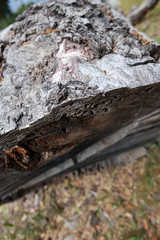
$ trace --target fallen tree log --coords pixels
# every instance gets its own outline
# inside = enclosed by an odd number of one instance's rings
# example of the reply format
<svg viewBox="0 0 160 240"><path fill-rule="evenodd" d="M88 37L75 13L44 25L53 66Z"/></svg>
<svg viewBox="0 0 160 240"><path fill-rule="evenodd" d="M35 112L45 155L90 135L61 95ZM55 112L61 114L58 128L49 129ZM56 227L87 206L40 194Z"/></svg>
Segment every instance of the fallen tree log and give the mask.
<svg viewBox="0 0 160 240"><path fill-rule="evenodd" d="M0 202L10 201L16 196L24 193L26 189L54 176L86 166L99 161L105 160L112 165L112 157L136 147L156 138L160 135L160 66L159 62L160 46L155 41L140 33L129 24L125 18L105 4L100 1L89 2L72 0L68 1L57 0L46 3L39 3L33 6L18 17L16 22L0 33L0 149Z"/></svg>

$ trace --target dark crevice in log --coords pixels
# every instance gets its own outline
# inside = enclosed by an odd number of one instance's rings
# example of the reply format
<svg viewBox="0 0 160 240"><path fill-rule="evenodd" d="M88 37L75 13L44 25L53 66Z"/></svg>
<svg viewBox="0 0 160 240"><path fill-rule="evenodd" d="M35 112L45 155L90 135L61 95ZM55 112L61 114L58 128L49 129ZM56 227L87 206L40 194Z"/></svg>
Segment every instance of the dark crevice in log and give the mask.
<svg viewBox="0 0 160 240"><path fill-rule="evenodd" d="M3 53L5 49L6 45L6 43L1 43L0 41L0 84L4 78L4 71L5 71L7 67L5 58L3 57Z"/></svg>

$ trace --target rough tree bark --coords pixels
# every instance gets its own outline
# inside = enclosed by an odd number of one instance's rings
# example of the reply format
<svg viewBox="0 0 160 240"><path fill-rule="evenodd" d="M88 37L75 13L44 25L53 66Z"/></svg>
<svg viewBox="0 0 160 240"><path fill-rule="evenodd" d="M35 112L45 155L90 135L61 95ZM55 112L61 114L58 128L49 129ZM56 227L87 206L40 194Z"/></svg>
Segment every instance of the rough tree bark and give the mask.
<svg viewBox="0 0 160 240"><path fill-rule="evenodd" d="M58 0L45 3L38 3L18 17L16 22L0 33L0 140L0 202L8 201L21 194L28 188L54 176L83 167L89 164L104 160L109 164L117 164L113 160L114 156L140 145L160 135L160 66L159 62L160 46L155 41L140 33L130 25L124 17L99 0L89 2L81 0L73 0L67 1Z"/></svg>
<svg viewBox="0 0 160 240"><path fill-rule="evenodd" d="M137 8L132 12L130 13L128 17L131 23L134 25L141 21L149 11L155 7L159 2L159 0L146 0L140 5L141 6Z"/></svg>

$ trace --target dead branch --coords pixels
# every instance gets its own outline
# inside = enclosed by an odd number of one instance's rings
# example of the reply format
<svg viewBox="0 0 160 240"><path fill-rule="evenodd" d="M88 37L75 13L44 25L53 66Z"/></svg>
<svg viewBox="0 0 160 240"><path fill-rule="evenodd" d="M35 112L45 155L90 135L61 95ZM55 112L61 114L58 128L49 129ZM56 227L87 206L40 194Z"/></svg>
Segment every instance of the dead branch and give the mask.
<svg viewBox="0 0 160 240"><path fill-rule="evenodd" d="M131 23L134 25L141 21L150 10L152 9L158 4L159 0L147 0L143 2L140 6L141 7L136 8L133 12L130 13L128 17Z"/></svg>

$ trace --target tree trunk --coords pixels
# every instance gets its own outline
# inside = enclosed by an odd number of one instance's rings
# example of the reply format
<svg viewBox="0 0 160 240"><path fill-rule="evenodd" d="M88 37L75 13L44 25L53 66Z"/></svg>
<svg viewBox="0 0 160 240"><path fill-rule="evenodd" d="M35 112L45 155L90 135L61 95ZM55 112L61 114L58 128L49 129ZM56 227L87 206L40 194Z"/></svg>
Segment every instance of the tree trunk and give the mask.
<svg viewBox="0 0 160 240"><path fill-rule="evenodd" d="M158 43L139 33L118 13L105 4L98 1L89 2L76 0L66 1L57 0L46 3L38 3L18 17L16 22L0 33L0 118L0 196L1 202L8 201L23 194L29 188L54 176L81 168L99 161L105 160L108 165L117 163L111 160L117 155L134 148L160 136L160 66L159 62L160 50Z"/></svg>

